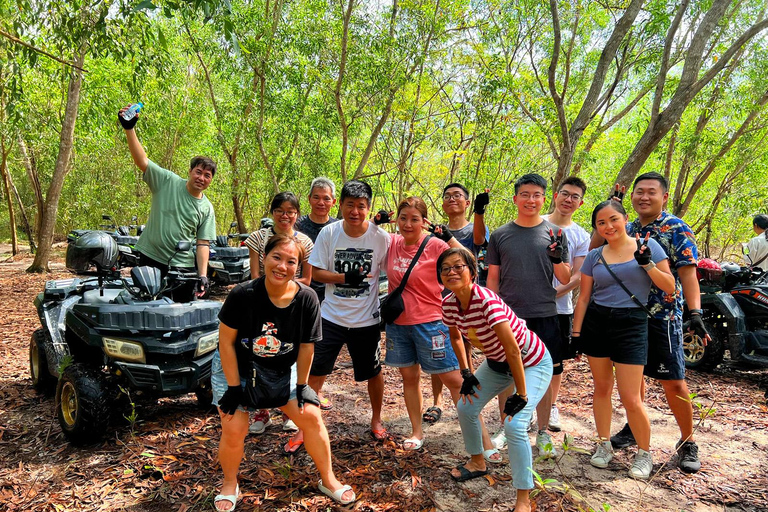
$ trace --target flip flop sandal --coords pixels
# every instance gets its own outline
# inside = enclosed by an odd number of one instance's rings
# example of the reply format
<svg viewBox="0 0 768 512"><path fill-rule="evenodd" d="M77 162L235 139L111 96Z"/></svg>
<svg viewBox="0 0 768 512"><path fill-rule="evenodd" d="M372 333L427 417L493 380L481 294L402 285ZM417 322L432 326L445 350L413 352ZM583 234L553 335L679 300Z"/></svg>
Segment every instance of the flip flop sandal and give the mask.
<svg viewBox="0 0 768 512"><path fill-rule="evenodd" d="M287 443L283 446L283 450L284 454L289 455L295 454L300 450L304 443L303 439L298 441L291 437Z"/></svg>
<svg viewBox="0 0 768 512"><path fill-rule="evenodd" d="M403 441L403 449L409 451L417 451L421 449L423 445L423 439L410 438ZM406 446L406 444L410 444L410 447Z"/></svg>
<svg viewBox="0 0 768 512"><path fill-rule="evenodd" d="M326 411L333 409L333 405L330 400L326 397L324 397L320 400L320 404L319 406L321 410Z"/></svg>
<svg viewBox="0 0 768 512"><path fill-rule="evenodd" d="M441 419L442 413L441 408L436 406L432 406L425 411L423 415L423 421L433 424L437 422Z"/></svg>
<svg viewBox="0 0 768 512"><path fill-rule="evenodd" d="M503 462L503 460L498 449L492 448L494 449L483 450L483 456L486 461L493 464L499 464ZM496 458L493 458L492 459L493 455L500 455Z"/></svg>
<svg viewBox="0 0 768 512"><path fill-rule="evenodd" d="M369 432L371 432L371 436L377 441L383 441L388 439L389 435L388 431L384 428L380 429L374 430L373 429Z"/></svg>
<svg viewBox="0 0 768 512"><path fill-rule="evenodd" d="M342 486L341 488L334 492L327 488L323 484L321 479L318 483L318 489L324 494L333 500L340 504L345 505L352 503L356 500L356 496L353 491L353 495L351 499L345 500L342 498L343 494L347 491L352 490L351 486L347 485Z"/></svg>
<svg viewBox="0 0 768 512"><path fill-rule="evenodd" d="M235 495L225 495L221 494L217 495L214 499L214 507L217 511L224 512L231 512L235 510L237 501L239 497L239 485L236 485ZM232 503L232 507L228 510L220 509L217 504L222 501L228 501Z"/></svg>
<svg viewBox="0 0 768 512"><path fill-rule="evenodd" d="M489 472L488 470L480 471L469 471L464 465L460 465L456 467L460 473L459 477L454 476L451 472L451 477L458 482L463 482L469 480L487 475Z"/></svg>

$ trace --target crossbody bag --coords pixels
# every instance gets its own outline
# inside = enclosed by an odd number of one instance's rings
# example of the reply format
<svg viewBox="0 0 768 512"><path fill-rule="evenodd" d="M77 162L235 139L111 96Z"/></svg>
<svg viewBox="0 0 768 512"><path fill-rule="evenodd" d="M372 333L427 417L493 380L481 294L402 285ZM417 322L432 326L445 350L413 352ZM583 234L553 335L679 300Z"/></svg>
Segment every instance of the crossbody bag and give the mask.
<svg viewBox="0 0 768 512"><path fill-rule="evenodd" d="M406 285L409 276L423 251L431 236L431 234L424 239L412 260L400 283L396 289L382 300L380 307L380 319L383 324L391 324L404 312L405 308L402 293Z"/></svg>

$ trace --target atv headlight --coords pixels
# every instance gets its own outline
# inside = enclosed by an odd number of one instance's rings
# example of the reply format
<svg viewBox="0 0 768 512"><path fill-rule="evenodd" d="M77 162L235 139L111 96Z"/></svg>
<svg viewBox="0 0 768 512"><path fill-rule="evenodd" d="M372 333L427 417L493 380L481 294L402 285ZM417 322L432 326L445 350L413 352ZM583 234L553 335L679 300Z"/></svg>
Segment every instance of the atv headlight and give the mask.
<svg viewBox="0 0 768 512"><path fill-rule="evenodd" d="M202 336L198 339L197 348L194 356L195 358L199 357L216 349L218 345L218 331Z"/></svg>
<svg viewBox="0 0 768 512"><path fill-rule="evenodd" d="M243 262L243 269L245 270L249 270L250 268L250 259L245 259Z"/></svg>
<svg viewBox="0 0 768 512"><path fill-rule="evenodd" d="M224 263L220 261L209 261L209 266L212 268L221 270L224 269Z"/></svg>
<svg viewBox="0 0 768 512"><path fill-rule="evenodd" d="M146 360L143 347L140 343L136 342L111 338L104 337L102 338L104 350L108 356L122 360L146 363Z"/></svg>

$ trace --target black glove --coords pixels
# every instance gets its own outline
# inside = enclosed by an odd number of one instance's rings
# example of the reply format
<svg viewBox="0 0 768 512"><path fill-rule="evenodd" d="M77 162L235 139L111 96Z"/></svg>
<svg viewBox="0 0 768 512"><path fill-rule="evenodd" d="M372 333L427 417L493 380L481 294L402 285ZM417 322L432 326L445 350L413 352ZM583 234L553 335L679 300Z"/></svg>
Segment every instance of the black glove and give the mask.
<svg viewBox="0 0 768 512"><path fill-rule="evenodd" d="M133 118L129 120L125 120L122 115L122 111L127 110L127 108L120 110L117 117L124 130L129 130L133 129L136 124L138 120L139 114L136 114Z"/></svg>
<svg viewBox="0 0 768 512"><path fill-rule="evenodd" d="M569 346L568 350L570 356L574 357L577 355L582 354L582 347L580 337L580 333L571 333L569 336Z"/></svg>
<svg viewBox="0 0 768 512"><path fill-rule="evenodd" d="M474 200L474 214L484 215L486 207L489 203L489 196L488 192L484 192L477 195Z"/></svg>
<svg viewBox="0 0 768 512"><path fill-rule="evenodd" d="M637 250L634 254L634 257L640 266L645 266L650 264L652 259L651 249L647 245L647 238L642 240L638 237L636 240L637 246ZM642 252L640 252L642 247L644 248Z"/></svg>
<svg viewBox="0 0 768 512"><path fill-rule="evenodd" d="M559 230L556 238L554 233L550 227L550 244L547 248L547 254L553 264L558 264L562 262L562 255L564 250L563 241L562 229Z"/></svg>
<svg viewBox="0 0 768 512"><path fill-rule="evenodd" d="M696 313L691 315L688 322L686 322L686 329L694 333L701 338L705 340L707 336L709 336L702 318L700 314Z"/></svg>
<svg viewBox="0 0 768 512"><path fill-rule="evenodd" d="M236 411L238 407L244 403L245 399L244 391L240 385L235 386L228 386L227 390L219 401L219 408L224 414L233 415Z"/></svg>
<svg viewBox="0 0 768 512"><path fill-rule="evenodd" d="M375 225L387 224L391 222L390 212L383 210L379 210L375 216L374 215L373 221Z"/></svg>
<svg viewBox="0 0 768 512"><path fill-rule="evenodd" d="M296 394L297 404L300 410L303 408L305 403L310 403L315 405L319 407L321 403L317 394L309 385L305 384L296 384Z"/></svg>
<svg viewBox="0 0 768 512"><path fill-rule="evenodd" d="M463 383L460 390L460 395L476 395L475 387L481 386L478 380L468 368L461 371L461 375L463 379Z"/></svg>
<svg viewBox="0 0 768 512"><path fill-rule="evenodd" d="M447 243L449 243L452 238L454 238L453 235L447 226L442 224L431 224L428 229L435 237Z"/></svg>
<svg viewBox="0 0 768 512"><path fill-rule="evenodd" d="M209 278L206 276L200 276L196 285L196 297L203 297L208 290L209 290L210 286Z"/></svg>
<svg viewBox="0 0 768 512"><path fill-rule="evenodd" d="M352 269L344 273L345 279L345 283L354 287L359 287L366 278L365 273L361 273L360 269Z"/></svg>
<svg viewBox="0 0 768 512"><path fill-rule="evenodd" d="M519 412L526 406L528 402L527 398L523 398L518 394L516 393L506 399L504 410L504 413L510 417L511 417Z"/></svg>
<svg viewBox="0 0 768 512"><path fill-rule="evenodd" d="M608 200L615 200L619 202L620 203L622 202L625 195L626 189L627 188L622 186L621 188L618 182L615 186L615 190L613 192L609 197Z"/></svg>

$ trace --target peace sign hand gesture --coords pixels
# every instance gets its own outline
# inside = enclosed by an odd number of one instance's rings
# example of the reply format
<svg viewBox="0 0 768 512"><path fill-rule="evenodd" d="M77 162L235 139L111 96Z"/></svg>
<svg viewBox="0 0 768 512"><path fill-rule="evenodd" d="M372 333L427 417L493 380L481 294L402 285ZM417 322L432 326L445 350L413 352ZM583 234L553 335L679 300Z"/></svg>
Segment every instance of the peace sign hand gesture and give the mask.
<svg viewBox="0 0 768 512"><path fill-rule="evenodd" d="M556 238L553 231L550 227L549 232L550 240L550 244L547 248L547 254L553 264L557 264L562 263L562 256L564 251L562 230L561 228L558 233Z"/></svg>
<svg viewBox="0 0 768 512"><path fill-rule="evenodd" d="M610 195L608 199L617 201L620 203L622 202L625 195L626 190L626 186L621 186L616 182L614 192Z"/></svg>
<svg viewBox="0 0 768 512"><path fill-rule="evenodd" d="M446 225L442 224L434 224L430 222L425 219L425 223L427 224L427 230L431 233L437 238L444 241L444 242L449 243L454 236Z"/></svg>
<svg viewBox="0 0 768 512"><path fill-rule="evenodd" d="M648 266L651 262L651 251L648 246L648 242L650 233L646 233L645 238L641 241L639 234L636 234L636 238L637 250L634 254L634 257L640 266Z"/></svg>
<svg viewBox="0 0 768 512"><path fill-rule="evenodd" d="M374 224L378 226L384 224L392 223L395 221L391 218L395 215L392 211L388 212L382 209L377 212L373 219Z"/></svg>

